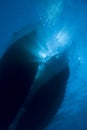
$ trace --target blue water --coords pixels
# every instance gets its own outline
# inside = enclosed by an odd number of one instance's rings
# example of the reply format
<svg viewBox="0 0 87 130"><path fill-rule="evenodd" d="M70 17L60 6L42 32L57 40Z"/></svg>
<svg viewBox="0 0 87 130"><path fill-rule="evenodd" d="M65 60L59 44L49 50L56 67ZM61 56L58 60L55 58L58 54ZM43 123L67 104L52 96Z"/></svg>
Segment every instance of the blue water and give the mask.
<svg viewBox="0 0 87 130"><path fill-rule="evenodd" d="M70 77L67 85L67 89L64 101L60 109L53 120L54 121L50 124L46 130L78 130L76 129L83 130L87 130L87 81L86 77L87 71L87 1L85 0L18 0L13 0L15 1L9 0L0 0L0 56L2 56L7 47L12 43L8 42L10 41L13 35L13 33L18 31L22 28L28 24L40 25L44 33L43 41L44 40L47 42L43 44L42 43L42 47L46 48L45 51L44 51L39 54L43 57L47 57L45 56L50 52L54 52L56 47L59 51L63 49L67 49L69 59L70 73Z"/></svg>

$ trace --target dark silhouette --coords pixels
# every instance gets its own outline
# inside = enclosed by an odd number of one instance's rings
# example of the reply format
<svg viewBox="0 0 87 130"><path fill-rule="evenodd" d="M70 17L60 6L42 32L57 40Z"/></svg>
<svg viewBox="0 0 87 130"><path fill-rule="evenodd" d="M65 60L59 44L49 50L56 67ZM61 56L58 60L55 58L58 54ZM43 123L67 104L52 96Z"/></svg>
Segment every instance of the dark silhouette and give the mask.
<svg viewBox="0 0 87 130"><path fill-rule="evenodd" d="M1 66L0 73L0 129L2 130L8 127L12 122L22 104L26 96L29 91L29 89L31 86L34 80L35 75L37 71L37 68L39 63L37 62L31 61L35 58L34 57L26 48L30 47L31 44L34 43L35 33L33 32L17 40L13 43L12 44L7 50L3 56L2 55L1 61L0 68Z"/></svg>
<svg viewBox="0 0 87 130"><path fill-rule="evenodd" d="M44 130L44 129L52 120L56 113L60 107L64 98L66 88L66 84L69 76L69 68L67 65L66 68L61 72L56 75L46 83L42 86L41 87L33 97L31 101L28 105L27 107L27 111L25 112L23 116L20 120L17 126L16 130Z"/></svg>
<svg viewBox="0 0 87 130"><path fill-rule="evenodd" d="M11 130L15 129L18 130L43 130L52 120L56 113L60 107L64 98L66 87L67 81L69 77L69 68L66 55L64 51L59 57L55 55L56 56L49 57L51 58L45 62L47 63L44 63L38 60L37 56L32 53L32 48L37 45L36 44L37 38L38 40L37 35L35 31L32 32L27 34L21 37L17 38L7 50L3 56L2 56L0 64L0 116L0 129L2 130L6 130L11 128L11 124L13 124L13 126ZM35 78L38 71L38 67L40 64L44 64L45 68L41 74L37 79ZM25 106L25 110L22 115L18 120L17 118L19 116L16 116L20 113L20 109ZM35 85L32 89L33 83ZM15 124L16 120L17 119L17 124L16 122ZM36 85L35 83L36 80Z"/></svg>

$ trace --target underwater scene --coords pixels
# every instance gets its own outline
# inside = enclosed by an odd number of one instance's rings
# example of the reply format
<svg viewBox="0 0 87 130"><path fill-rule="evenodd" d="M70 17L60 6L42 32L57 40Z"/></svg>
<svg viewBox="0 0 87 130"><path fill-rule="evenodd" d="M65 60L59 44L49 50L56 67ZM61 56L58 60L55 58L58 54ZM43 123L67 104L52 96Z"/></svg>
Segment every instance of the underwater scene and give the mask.
<svg viewBox="0 0 87 130"><path fill-rule="evenodd" d="M87 74L87 11L87 0L0 0L0 130L78 130L87 130Z"/></svg>

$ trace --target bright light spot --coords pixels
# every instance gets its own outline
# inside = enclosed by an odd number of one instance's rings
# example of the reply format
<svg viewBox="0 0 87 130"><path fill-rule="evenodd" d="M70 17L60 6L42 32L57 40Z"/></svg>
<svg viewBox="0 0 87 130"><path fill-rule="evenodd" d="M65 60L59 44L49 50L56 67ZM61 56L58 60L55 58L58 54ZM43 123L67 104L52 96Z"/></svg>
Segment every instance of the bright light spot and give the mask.
<svg viewBox="0 0 87 130"><path fill-rule="evenodd" d="M81 61L81 57L79 55L78 60Z"/></svg>
<svg viewBox="0 0 87 130"><path fill-rule="evenodd" d="M68 33L67 32L62 30L62 31L59 32L56 37L57 40L60 45L64 46L68 43L70 38Z"/></svg>
<svg viewBox="0 0 87 130"><path fill-rule="evenodd" d="M44 52L42 55L43 58L46 58L46 54Z"/></svg>
<svg viewBox="0 0 87 130"><path fill-rule="evenodd" d="M42 58L46 58L46 53L44 52L40 52L40 57Z"/></svg>
<svg viewBox="0 0 87 130"><path fill-rule="evenodd" d="M58 33L53 35L53 37L49 38L49 39L46 43L45 41L46 48L42 49L42 47L39 53L40 60L44 63L51 57L52 57L57 54L59 55L61 53L66 49L67 45L70 45L67 43L70 43L70 37L67 31L63 28L64 29L61 29ZM58 59L58 55L56 58Z"/></svg>
<svg viewBox="0 0 87 130"><path fill-rule="evenodd" d="M78 56L78 59L79 63L84 64L87 60L82 56Z"/></svg>

